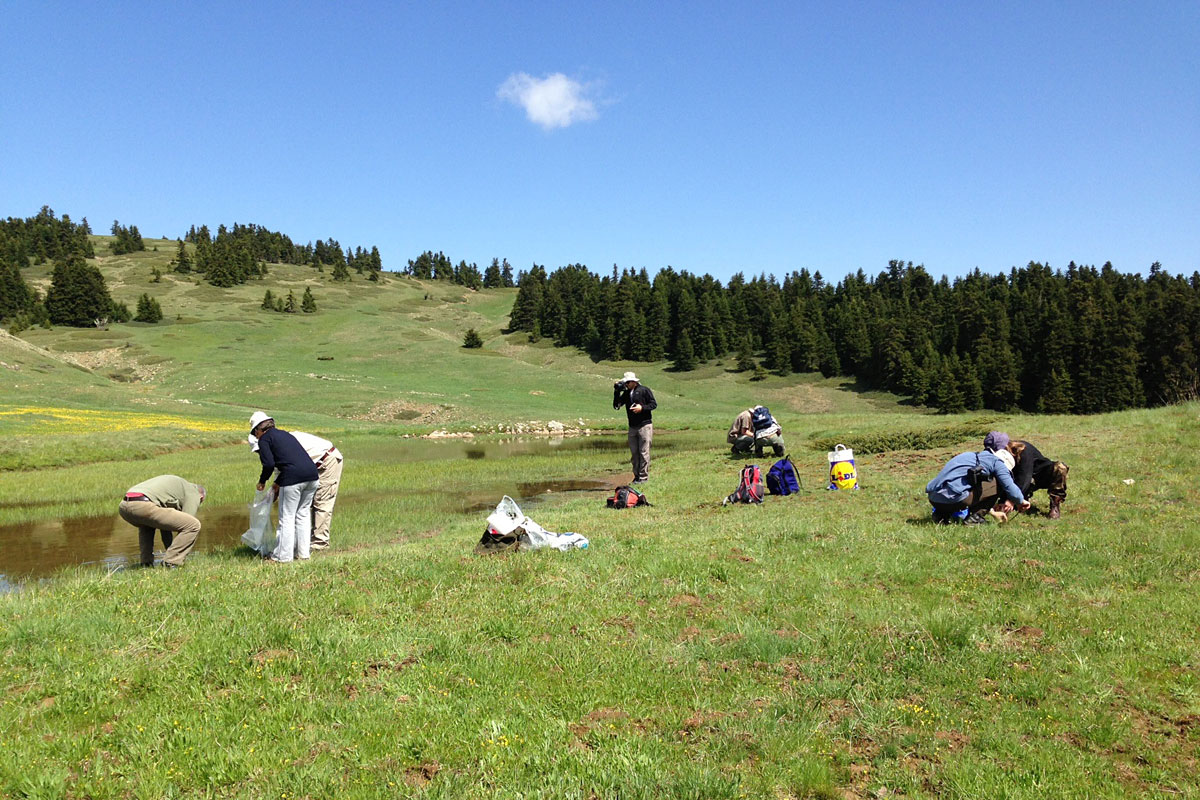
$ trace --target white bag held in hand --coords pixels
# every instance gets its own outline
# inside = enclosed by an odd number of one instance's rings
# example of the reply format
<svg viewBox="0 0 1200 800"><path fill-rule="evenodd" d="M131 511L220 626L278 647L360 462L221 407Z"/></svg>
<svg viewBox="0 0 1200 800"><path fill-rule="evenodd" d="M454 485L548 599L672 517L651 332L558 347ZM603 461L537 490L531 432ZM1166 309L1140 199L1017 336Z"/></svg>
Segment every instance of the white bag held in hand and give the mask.
<svg viewBox="0 0 1200 800"><path fill-rule="evenodd" d="M252 549L263 555L269 554L274 548L276 544L275 530L271 520L274 497L274 492L272 486L260 491L256 491L253 502L249 506L249 515L250 523L249 528L241 537L242 542Z"/></svg>
<svg viewBox="0 0 1200 800"><path fill-rule="evenodd" d="M487 533L498 538L518 532L518 550L533 550L548 547L564 551L577 548L585 550L588 546L588 539L577 533L566 533L560 534L547 531L523 513L512 498L505 495L494 511L487 519Z"/></svg>

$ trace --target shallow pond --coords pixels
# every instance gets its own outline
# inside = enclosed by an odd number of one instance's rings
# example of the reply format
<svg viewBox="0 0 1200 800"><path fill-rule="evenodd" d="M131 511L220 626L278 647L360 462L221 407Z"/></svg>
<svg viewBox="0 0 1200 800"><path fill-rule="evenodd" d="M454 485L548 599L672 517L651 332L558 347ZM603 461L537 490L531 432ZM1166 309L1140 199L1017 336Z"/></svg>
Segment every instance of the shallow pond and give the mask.
<svg viewBox="0 0 1200 800"><path fill-rule="evenodd" d="M44 578L60 569L75 565L102 565L112 570L135 566L139 559L137 531L115 513L110 514L0 525L0 593L11 591L27 580ZM359 442L353 451L355 464L466 459L509 460L523 457L584 450L625 451L627 446L623 434L560 439L526 438L491 440L431 440L382 438L367 443ZM617 484L620 474L614 480L588 479L511 482L518 465L507 465L495 481L449 492L438 489L412 490L416 493L436 494L438 506L455 513L477 513L493 507L506 492L523 505L535 504L548 496L574 492L604 493ZM205 507L199 515L203 526L195 552L240 548L240 536L248 526L248 508L244 505ZM338 499L338 510L377 500L381 494L344 492ZM44 505L45 501L33 500L5 503L10 508ZM655 453L673 450L669 440L655 443ZM161 557L161 540L156 536L156 557Z"/></svg>

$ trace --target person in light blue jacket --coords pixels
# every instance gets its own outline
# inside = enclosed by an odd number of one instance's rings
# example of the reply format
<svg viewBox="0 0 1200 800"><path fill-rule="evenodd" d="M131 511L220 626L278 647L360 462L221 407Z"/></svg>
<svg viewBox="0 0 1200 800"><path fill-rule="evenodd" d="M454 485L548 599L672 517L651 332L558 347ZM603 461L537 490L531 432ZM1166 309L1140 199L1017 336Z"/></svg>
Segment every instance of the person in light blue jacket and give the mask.
<svg viewBox="0 0 1200 800"><path fill-rule="evenodd" d="M972 523L985 521L985 511L994 506L1001 492L1023 512L1031 506L1013 480L1011 457L1005 448L1008 442L1008 435L992 431L985 439L985 446L982 451L961 453L950 460L926 487L927 496L934 509L933 517L935 522L948 523L960 517L963 510L967 512L966 521Z"/></svg>

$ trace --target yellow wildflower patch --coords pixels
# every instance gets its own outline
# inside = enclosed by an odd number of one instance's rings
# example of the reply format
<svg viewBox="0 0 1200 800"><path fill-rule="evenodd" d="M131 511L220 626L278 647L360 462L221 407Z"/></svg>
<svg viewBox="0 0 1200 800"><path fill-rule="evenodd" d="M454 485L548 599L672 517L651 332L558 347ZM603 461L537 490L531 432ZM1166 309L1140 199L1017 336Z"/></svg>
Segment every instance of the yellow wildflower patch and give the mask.
<svg viewBox="0 0 1200 800"><path fill-rule="evenodd" d="M235 422L205 419L170 414L129 411L109 411L45 407L24 407L0 406L0 421L23 423L32 431L40 434L57 433L76 433L119 432L162 427L207 432L239 432L243 426Z"/></svg>

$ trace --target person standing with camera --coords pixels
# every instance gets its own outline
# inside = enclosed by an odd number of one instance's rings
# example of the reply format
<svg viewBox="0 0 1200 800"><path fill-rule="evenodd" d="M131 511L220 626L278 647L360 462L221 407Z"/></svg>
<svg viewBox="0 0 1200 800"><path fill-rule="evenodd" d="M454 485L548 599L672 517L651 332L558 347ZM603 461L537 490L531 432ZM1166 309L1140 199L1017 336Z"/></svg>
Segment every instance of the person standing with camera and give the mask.
<svg viewBox="0 0 1200 800"><path fill-rule="evenodd" d="M653 436L652 412L657 406L652 390L640 384L635 373L626 371L621 379L614 383L613 409L625 406L628 420L628 440L631 456L634 484L647 483L651 444Z"/></svg>

